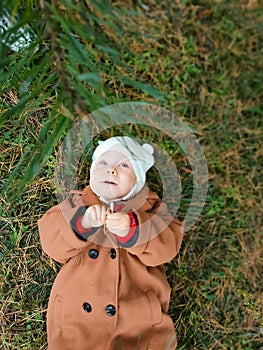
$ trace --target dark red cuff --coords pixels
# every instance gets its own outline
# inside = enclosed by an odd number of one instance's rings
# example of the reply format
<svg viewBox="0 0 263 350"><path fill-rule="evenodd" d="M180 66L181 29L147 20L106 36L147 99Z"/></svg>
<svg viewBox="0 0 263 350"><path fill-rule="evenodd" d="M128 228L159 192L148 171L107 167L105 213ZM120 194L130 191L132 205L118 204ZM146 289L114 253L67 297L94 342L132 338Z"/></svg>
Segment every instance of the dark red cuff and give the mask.
<svg viewBox="0 0 263 350"><path fill-rule="evenodd" d="M75 227L77 230L79 234L90 233L88 232L92 231L92 228L88 228L88 229L83 227L82 225L82 221L83 215L81 216L82 215L78 216L75 222Z"/></svg>
<svg viewBox="0 0 263 350"><path fill-rule="evenodd" d="M87 241L87 238L96 232L97 228L98 227L90 228L84 228L82 225L82 219L86 211L87 207L83 206L82 205L77 211L74 216L70 221L71 227L75 233L78 237L79 238L84 241Z"/></svg>
<svg viewBox="0 0 263 350"><path fill-rule="evenodd" d="M133 212L129 212L127 213L130 217L130 224L131 228L128 234L124 237L123 237L116 235L116 237L117 241L123 244L125 244L131 240L132 240L135 235L137 226L136 218L134 213Z"/></svg>

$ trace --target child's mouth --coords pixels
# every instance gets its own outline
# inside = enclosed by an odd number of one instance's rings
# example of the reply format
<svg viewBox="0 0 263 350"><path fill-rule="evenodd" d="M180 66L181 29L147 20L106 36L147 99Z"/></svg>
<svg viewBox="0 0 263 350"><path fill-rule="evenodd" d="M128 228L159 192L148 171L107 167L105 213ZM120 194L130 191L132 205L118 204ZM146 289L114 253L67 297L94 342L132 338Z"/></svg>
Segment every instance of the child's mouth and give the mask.
<svg viewBox="0 0 263 350"><path fill-rule="evenodd" d="M103 183L110 185L118 185L114 182L110 181L104 181Z"/></svg>

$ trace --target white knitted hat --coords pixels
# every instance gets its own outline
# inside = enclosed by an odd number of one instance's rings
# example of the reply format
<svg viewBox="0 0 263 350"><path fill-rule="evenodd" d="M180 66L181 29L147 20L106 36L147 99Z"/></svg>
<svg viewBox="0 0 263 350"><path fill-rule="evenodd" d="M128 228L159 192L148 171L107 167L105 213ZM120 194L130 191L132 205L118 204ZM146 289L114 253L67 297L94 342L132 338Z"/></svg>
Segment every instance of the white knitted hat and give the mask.
<svg viewBox="0 0 263 350"><path fill-rule="evenodd" d="M116 199L117 200L126 200L131 198L137 194L144 187L146 179L146 172L153 166L154 162L153 152L153 148L150 144L146 143L141 146L138 142L131 138L126 136L116 136L108 139L104 141L99 141L99 144L95 150L92 157L92 162L90 170L90 178L91 178L95 163L98 157L104 153L108 151L116 151L124 154L131 163L133 167L134 171L136 175L136 182L131 190L125 197ZM95 192L90 181L90 185L93 191Z"/></svg>

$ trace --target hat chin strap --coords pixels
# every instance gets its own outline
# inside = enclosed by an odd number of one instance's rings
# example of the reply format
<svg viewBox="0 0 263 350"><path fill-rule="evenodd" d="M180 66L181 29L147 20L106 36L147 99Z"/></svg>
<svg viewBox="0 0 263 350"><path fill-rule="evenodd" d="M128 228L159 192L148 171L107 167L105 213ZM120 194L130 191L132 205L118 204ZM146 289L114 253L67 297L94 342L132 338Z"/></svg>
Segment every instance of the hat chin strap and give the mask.
<svg viewBox="0 0 263 350"><path fill-rule="evenodd" d="M120 199L123 200L127 200L132 198L133 197L142 189L143 185L139 185L136 181L134 185L132 188L129 193L125 196Z"/></svg>

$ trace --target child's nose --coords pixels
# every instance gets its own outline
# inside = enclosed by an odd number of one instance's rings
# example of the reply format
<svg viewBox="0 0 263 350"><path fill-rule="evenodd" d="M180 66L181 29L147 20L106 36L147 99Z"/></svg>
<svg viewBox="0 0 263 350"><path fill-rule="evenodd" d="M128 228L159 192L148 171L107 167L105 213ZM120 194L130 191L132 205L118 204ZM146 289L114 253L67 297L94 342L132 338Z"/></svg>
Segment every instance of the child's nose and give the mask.
<svg viewBox="0 0 263 350"><path fill-rule="evenodd" d="M116 175L117 173L116 169L113 167L109 167L107 171L108 173L112 175Z"/></svg>

